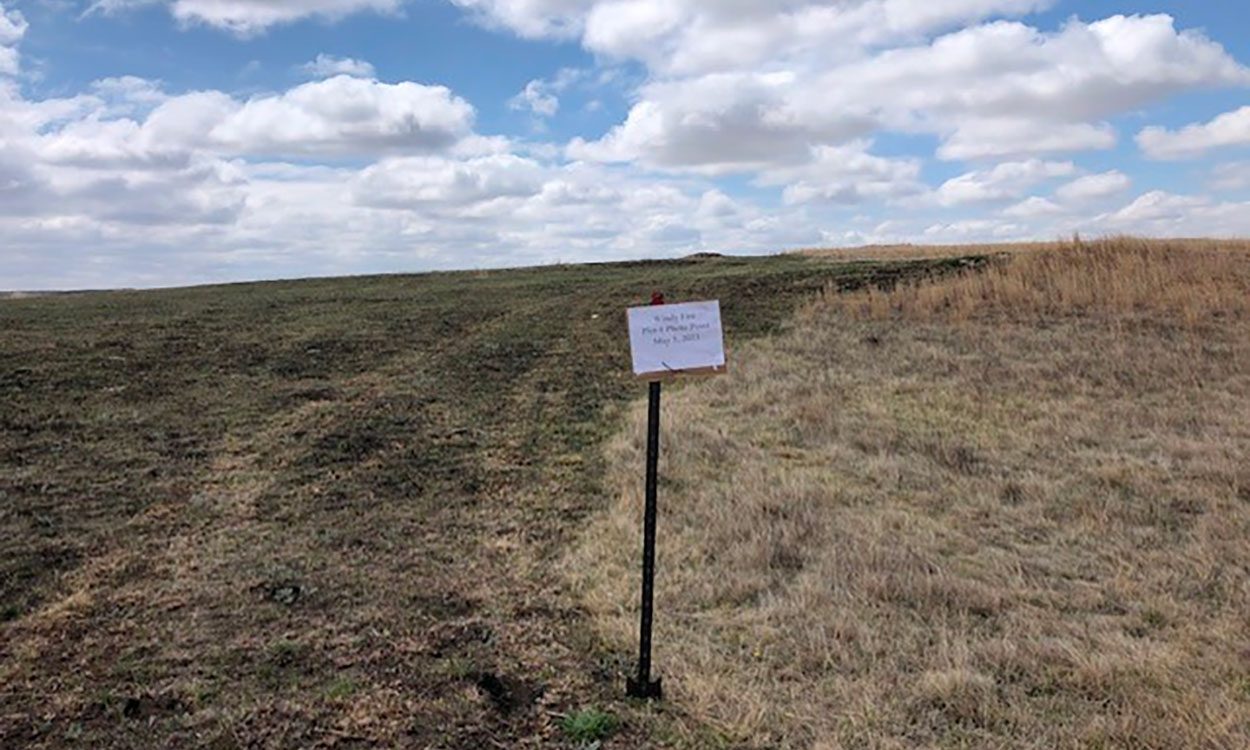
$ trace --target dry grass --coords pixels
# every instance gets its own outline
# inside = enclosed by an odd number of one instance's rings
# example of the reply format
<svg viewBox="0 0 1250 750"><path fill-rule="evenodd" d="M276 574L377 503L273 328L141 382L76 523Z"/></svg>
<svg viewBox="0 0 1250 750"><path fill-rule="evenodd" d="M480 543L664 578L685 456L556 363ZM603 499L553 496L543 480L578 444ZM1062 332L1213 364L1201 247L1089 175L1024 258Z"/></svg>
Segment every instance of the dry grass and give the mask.
<svg viewBox="0 0 1250 750"><path fill-rule="evenodd" d="M1062 243L1055 242L1008 243L990 246L965 244L943 245L920 245L912 244L874 245L846 248L810 248L794 251L798 254L814 257L853 261L910 260L944 258L959 258L991 252L997 254L1012 254L1037 250L1054 249Z"/></svg>
<svg viewBox="0 0 1250 750"><path fill-rule="evenodd" d="M1120 237L1084 242L1080 240L1049 245L1008 246L985 271L968 273L956 281L939 284L911 283L890 290L872 289L849 295L827 292L825 305L854 315L881 318L896 314L913 321L964 320L974 317L1036 321L1071 315L1096 315L1106 317L1144 316L1192 325L1207 319L1245 316L1250 309L1250 243L1184 241L1179 243ZM969 248L959 248L962 254L969 254Z"/></svg>
<svg viewBox="0 0 1250 750"><path fill-rule="evenodd" d="M1245 295L1250 268L1236 245L1173 245L1120 240L1020 254L984 275L871 295L827 296L800 314L792 331L732 353L731 375L668 392L663 431L656 665L677 705L720 728L722 742L774 747L1250 748L1250 340ZM567 565L606 638L628 649L636 638L637 554L645 412L640 406L608 452L614 507L590 527Z"/></svg>

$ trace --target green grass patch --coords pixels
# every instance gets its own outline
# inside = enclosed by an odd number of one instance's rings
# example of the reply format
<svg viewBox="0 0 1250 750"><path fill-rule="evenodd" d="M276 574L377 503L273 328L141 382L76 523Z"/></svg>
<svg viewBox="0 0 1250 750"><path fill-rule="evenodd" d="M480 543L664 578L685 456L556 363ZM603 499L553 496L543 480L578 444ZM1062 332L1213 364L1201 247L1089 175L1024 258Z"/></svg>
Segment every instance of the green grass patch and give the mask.
<svg viewBox="0 0 1250 750"><path fill-rule="evenodd" d="M620 727L620 721L615 715L593 708L586 708L564 718L560 725L564 734L569 740L583 744L587 744L604 740L613 735Z"/></svg>

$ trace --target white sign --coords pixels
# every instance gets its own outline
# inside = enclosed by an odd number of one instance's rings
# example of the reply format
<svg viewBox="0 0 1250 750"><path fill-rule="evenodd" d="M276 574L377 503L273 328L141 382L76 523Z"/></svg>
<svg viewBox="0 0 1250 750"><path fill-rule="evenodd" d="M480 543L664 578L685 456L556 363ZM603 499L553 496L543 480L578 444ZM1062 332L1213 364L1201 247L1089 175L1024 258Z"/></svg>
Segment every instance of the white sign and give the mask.
<svg viewBox="0 0 1250 750"><path fill-rule="evenodd" d="M627 312L634 373L641 376L692 371L723 371L725 360L719 301L698 302L630 308Z"/></svg>

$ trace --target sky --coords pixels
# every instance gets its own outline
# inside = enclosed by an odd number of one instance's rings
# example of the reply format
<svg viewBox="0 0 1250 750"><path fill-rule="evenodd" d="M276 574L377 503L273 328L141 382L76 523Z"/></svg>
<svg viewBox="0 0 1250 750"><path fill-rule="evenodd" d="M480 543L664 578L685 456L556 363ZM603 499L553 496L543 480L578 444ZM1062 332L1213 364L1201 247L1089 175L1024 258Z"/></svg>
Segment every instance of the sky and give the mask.
<svg viewBox="0 0 1250 750"><path fill-rule="evenodd" d="M1122 233L1156 236L1249 236L1250 223L1250 2L1221 0L438 0L0 0L0 289L66 289L169 286L229 281L672 257L706 251L739 254L871 244L994 242Z"/></svg>

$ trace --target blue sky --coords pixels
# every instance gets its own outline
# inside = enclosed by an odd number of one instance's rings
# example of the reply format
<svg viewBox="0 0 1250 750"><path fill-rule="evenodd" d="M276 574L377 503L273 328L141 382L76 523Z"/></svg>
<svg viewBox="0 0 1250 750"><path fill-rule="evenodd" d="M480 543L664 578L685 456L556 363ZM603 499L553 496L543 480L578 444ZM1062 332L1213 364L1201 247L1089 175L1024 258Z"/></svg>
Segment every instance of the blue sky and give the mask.
<svg viewBox="0 0 1250 750"><path fill-rule="evenodd" d="M0 0L0 289L171 285L231 280L675 256L698 251L753 253L816 245L1002 241L1117 232L1170 236L1250 235L1250 9L1245 3L1018 0L741 0L202 0Z"/></svg>

